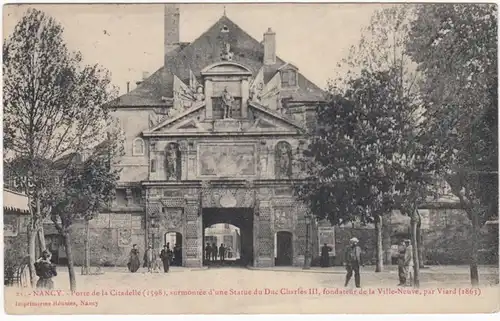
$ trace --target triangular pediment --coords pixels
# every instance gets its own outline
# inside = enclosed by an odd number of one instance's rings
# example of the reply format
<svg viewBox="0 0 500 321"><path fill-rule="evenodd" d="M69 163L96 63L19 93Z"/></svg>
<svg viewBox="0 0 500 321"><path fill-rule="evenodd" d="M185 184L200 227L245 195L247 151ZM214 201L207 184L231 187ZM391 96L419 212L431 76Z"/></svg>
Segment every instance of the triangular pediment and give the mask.
<svg viewBox="0 0 500 321"><path fill-rule="evenodd" d="M260 105L252 101L249 105L250 108L252 108L256 119L253 125L249 130L259 130L273 132L290 133L294 133L298 134L303 133L305 129L300 125L278 113Z"/></svg>
<svg viewBox="0 0 500 321"><path fill-rule="evenodd" d="M200 123L200 118L204 116L205 102L200 102L202 103L196 104L192 107L185 110L184 112L180 113L173 117L169 117L152 128L148 130L142 133L147 136L162 133L194 132L204 131L203 127Z"/></svg>

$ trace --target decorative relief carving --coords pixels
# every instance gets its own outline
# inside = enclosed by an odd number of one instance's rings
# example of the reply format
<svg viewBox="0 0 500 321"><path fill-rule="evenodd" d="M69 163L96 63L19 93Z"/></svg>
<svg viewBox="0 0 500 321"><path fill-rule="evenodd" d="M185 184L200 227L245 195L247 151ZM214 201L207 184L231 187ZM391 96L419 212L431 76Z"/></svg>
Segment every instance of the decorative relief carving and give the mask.
<svg viewBox="0 0 500 321"><path fill-rule="evenodd" d="M274 224L275 230L280 229L292 229L293 227L293 213L291 208L285 207L274 208Z"/></svg>
<svg viewBox="0 0 500 321"><path fill-rule="evenodd" d="M156 217L160 216L161 212L161 207L162 207L160 203L149 203L147 206L147 211L149 216L152 217Z"/></svg>
<svg viewBox="0 0 500 321"><path fill-rule="evenodd" d="M186 242L186 254L188 258L196 258L198 253L198 239L194 238L192 239L187 239Z"/></svg>
<svg viewBox="0 0 500 321"><path fill-rule="evenodd" d="M128 228L123 228L125 229L118 229L118 246L121 247L128 247L131 245L132 241L132 230Z"/></svg>
<svg viewBox="0 0 500 321"><path fill-rule="evenodd" d="M274 195L277 196L291 196L293 193L293 191L291 187L281 187L279 188L275 188L274 191Z"/></svg>
<svg viewBox="0 0 500 321"><path fill-rule="evenodd" d="M272 240L268 239L260 239L259 242L259 252L261 256L269 256L273 255L274 243Z"/></svg>
<svg viewBox="0 0 500 321"><path fill-rule="evenodd" d="M291 178L292 174L292 150L291 146L288 142L282 141L276 145L275 158L275 172L276 178L281 179Z"/></svg>
<svg viewBox="0 0 500 321"><path fill-rule="evenodd" d="M186 238L197 238L198 234L198 230L197 225L198 227L197 223L188 222L186 225Z"/></svg>
<svg viewBox="0 0 500 321"><path fill-rule="evenodd" d="M251 176L255 175L255 145L251 144L205 144L199 146L199 151L198 156L200 169L199 172L202 176L230 177L239 176Z"/></svg>
<svg viewBox="0 0 500 321"><path fill-rule="evenodd" d="M202 191L202 203L203 207L254 207L255 201L255 194L253 189L243 188L234 189L220 188L204 188ZM229 206L222 204L227 200L232 202L236 201L234 206Z"/></svg>
<svg viewBox="0 0 500 321"><path fill-rule="evenodd" d="M183 209L181 208L164 208L163 210L164 214L160 223L163 228L163 229L172 230L181 228L183 224Z"/></svg>
<svg viewBox="0 0 500 321"><path fill-rule="evenodd" d="M166 197L183 197L183 191L181 190L177 190L167 189L163 191L163 196Z"/></svg>

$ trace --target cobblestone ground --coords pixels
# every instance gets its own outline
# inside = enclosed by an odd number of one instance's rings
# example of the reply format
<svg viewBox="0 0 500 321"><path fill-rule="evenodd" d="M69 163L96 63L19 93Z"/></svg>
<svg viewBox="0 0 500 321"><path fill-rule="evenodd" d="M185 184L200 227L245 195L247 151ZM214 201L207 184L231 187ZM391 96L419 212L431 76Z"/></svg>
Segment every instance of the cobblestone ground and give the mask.
<svg viewBox="0 0 500 321"><path fill-rule="evenodd" d="M378 273L373 272L373 267L362 268L362 289L366 291L373 290L372 297L367 306L359 295L339 292L343 290L344 274L342 268L317 269L305 272L298 268L291 268L287 271L259 270L226 267L193 270L173 267L170 273L144 273L143 268L136 273L130 273L124 268L104 268L104 274L87 276L77 275L77 290L82 292L99 291L142 291L146 289L152 290L151 294L134 297L126 295L103 298L85 298L99 301L99 309L89 310L82 309L81 313L111 313L145 313L144 308L151 313L191 313L195 311L202 313L270 313L371 312L383 311L389 307L404 312L422 312L422 304L441 304L443 299L453 300L456 304L452 310L434 308L441 312L455 312L462 307L458 300L460 295L436 296L433 300L431 289L446 288L452 291L456 288L468 288L470 284L467 267L444 267L429 269L421 274L421 291L427 291L428 295L410 300L402 294L373 305L381 296L380 290L398 289L397 273L393 271ZM480 280L483 293L483 298L467 298L466 302L478 301L474 308L491 311L490 294L484 297L488 293L493 293L493 302L498 302L498 268L480 268ZM59 275L55 278L56 288L69 290L69 279L65 268L59 268ZM201 294L201 290L207 292L212 290L214 295ZM176 290L191 291L177 293ZM347 288L354 289L354 283ZM409 292L412 288L403 288Z"/></svg>

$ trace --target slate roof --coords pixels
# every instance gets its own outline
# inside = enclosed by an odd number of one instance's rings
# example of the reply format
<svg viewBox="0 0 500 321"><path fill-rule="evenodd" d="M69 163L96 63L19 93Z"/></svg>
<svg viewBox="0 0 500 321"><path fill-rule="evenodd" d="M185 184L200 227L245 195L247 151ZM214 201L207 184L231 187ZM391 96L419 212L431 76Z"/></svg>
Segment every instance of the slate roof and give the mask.
<svg viewBox="0 0 500 321"><path fill-rule="evenodd" d="M204 33L190 44L183 43L177 51L167 60L166 69L164 65L130 92L117 98L108 105L118 107L149 106L166 106L162 101L162 97L173 97L173 74L179 77L184 83L189 84L189 70L193 71L196 77L200 78L200 73L203 68L213 63L221 61L220 57L223 42L221 30L225 25L229 28L228 41L234 54L233 61L244 65L249 68L255 76L263 65L264 45L249 35L226 16L222 16L217 22ZM287 96L299 101L316 101L323 100L324 93L321 89L299 73L299 88L286 94ZM275 65L265 66L264 79L266 83L275 75L278 69L286 63L278 57Z"/></svg>

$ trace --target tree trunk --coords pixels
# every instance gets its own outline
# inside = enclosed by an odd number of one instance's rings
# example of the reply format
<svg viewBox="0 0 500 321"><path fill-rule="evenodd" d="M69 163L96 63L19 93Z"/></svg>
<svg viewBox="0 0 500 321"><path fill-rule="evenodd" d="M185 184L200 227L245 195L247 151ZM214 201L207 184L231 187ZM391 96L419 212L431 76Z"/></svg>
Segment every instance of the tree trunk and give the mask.
<svg viewBox="0 0 500 321"><path fill-rule="evenodd" d="M90 273L90 227L89 220L85 220L85 230L86 234L84 242L84 261L83 274L85 275L89 275Z"/></svg>
<svg viewBox="0 0 500 321"><path fill-rule="evenodd" d="M37 232L35 228L31 225L33 223L30 223L30 226L28 226L28 232L27 230L28 238L28 250L29 262L28 264L30 276L31 287L35 287L37 278L35 269L36 253L36 238Z"/></svg>
<svg viewBox="0 0 500 321"><path fill-rule="evenodd" d="M479 222L477 214L474 210L472 210L471 217L472 228L471 251L470 272L471 282L472 286L477 287L479 283L478 262L478 250L479 246L478 242L479 228Z"/></svg>
<svg viewBox="0 0 500 321"><path fill-rule="evenodd" d="M384 263L387 265L392 265L392 252L391 246L392 244L390 227L391 229L391 217L392 213L390 212L385 214L382 218L383 223L382 227L383 243L383 247L385 255L384 258Z"/></svg>
<svg viewBox="0 0 500 321"><path fill-rule="evenodd" d="M71 240L69 232L64 232L63 235L64 242L68 265L68 269L70 282L70 290L75 292L76 288L76 280L74 266L73 257L71 247Z"/></svg>
<svg viewBox="0 0 500 321"><path fill-rule="evenodd" d="M420 268L424 268L423 248L422 232L421 227L421 219L419 219L417 223L416 237L417 241L417 245L419 260L419 266Z"/></svg>
<svg viewBox="0 0 500 321"><path fill-rule="evenodd" d="M44 251L46 250L46 246L44 233L43 228L43 222L42 220L38 229L37 235L38 239L40 254ZM40 203L40 199L37 195L36 204L36 217L40 218L42 217Z"/></svg>
<svg viewBox="0 0 500 321"><path fill-rule="evenodd" d="M413 286L418 289L420 285L419 274L420 267L419 262L419 254L417 236L417 225L419 221L419 215L417 211L418 210L413 210L410 222L411 228L411 237L413 262L414 275L413 278Z"/></svg>
<svg viewBox="0 0 500 321"><path fill-rule="evenodd" d="M38 230L37 235L39 244L39 248L40 252L41 253L47 249L46 247L45 238L43 227L43 224Z"/></svg>
<svg viewBox="0 0 500 321"><path fill-rule="evenodd" d="M375 221L376 237L376 267L375 272L382 272L383 268L383 261L384 257L383 246L382 240L383 242L382 231L383 227L382 216L378 215Z"/></svg>

